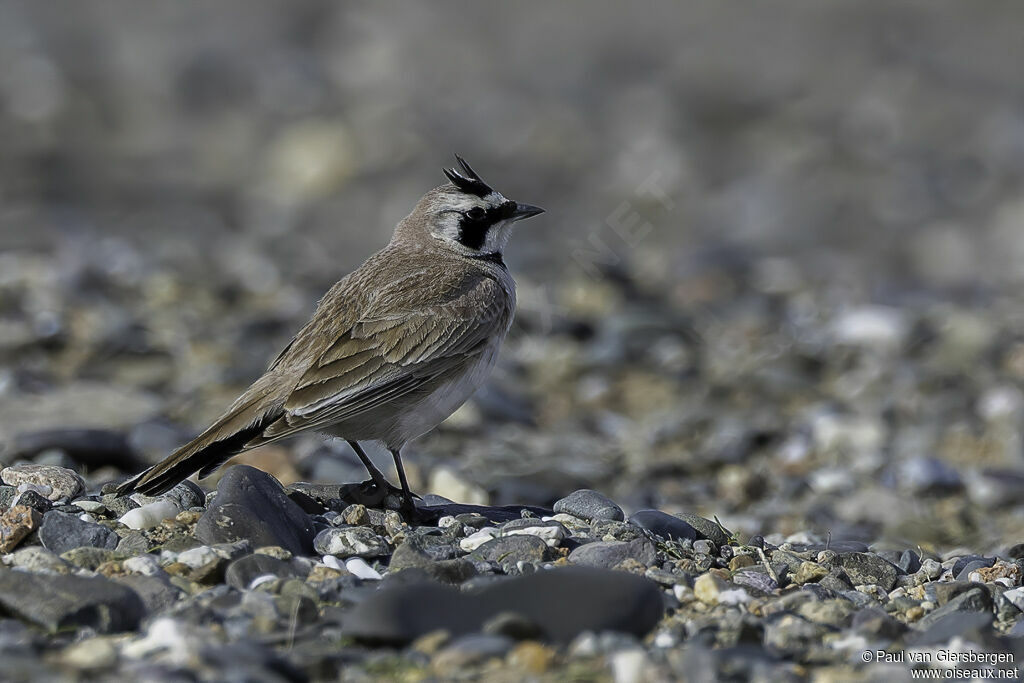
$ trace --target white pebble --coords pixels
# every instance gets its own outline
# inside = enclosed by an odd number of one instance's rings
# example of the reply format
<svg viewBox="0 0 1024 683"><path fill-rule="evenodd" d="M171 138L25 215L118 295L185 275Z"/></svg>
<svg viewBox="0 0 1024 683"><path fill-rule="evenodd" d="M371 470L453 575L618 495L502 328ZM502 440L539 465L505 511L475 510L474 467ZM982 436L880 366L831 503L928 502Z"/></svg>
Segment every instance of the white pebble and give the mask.
<svg viewBox="0 0 1024 683"><path fill-rule="evenodd" d="M437 526L441 528L446 528L450 526L453 526L459 523L454 516L448 515L440 518L437 523Z"/></svg>
<svg viewBox="0 0 1024 683"><path fill-rule="evenodd" d="M191 568L196 569L215 561L220 558L214 549L207 546L200 546L180 552L177 558L177 561Z"/></svg>
<svg viewBox="0 0 1024 683"><path fill-rule="evenodd" d="M325 566L335 569L340 570L345 569L345 567L339 560L336 556L332 555L325 555L322 559Z"/></svg>
<svg viewBox="0 0 1024 683"><path fill-rule="evenodd" d="M383 578L382 575L365 562L362 558L354 557L349 559L345 563L345 568L351 573L359 578L373 580L379 580Z"/></svg>
<svg viewBox="0 0 1024 683"><path fill-rule="evenodd" d="M155 558L150 555L139 555L127 559L123 561L122 565L124 569L132 573L149 576L158 575L161 571L161 567Z"/></svg>
<svg viewBox="0 0 1024 683"><path fill-rule="evenodd" d="M617 652L611 655L611 666L615 683L642 683L645 679L644 673L646 662L646 654L640 647Z"/></svg>
<svg viewBox="0 0 1024 683"><path fill-rule="evenodd" d="M464 539L460 540L460 548L466 552L472 552L487 542L493 539L497 534L499 530L494 527L488 527L478 531Z"/></svg>
<svg viewBox="0 0 1024 683"><path fill-rule="evenodd" d="M859 346L882 348L895 348L901 344L909 331L909 326L903 315L898 309L881 306L864 306L843 313L833 322L832 331L838 342Z"/></svg>
<svg viewBox="0 0 1024 683"><path fill-rule="evenodd" d="M72 504L87 512L93 513L94 512L101 512L107 509L105 505L97 501L85 500L76 500Z"/></svg>
<svg viewBox="0 0 1024 683"><path fill-rule="evenodd" d="M122 655L132 659L155 659L160 662L180 666L188 666L201 643L197 642L194 637L190 637L185 626L171 618L161 617L151 623L144 637L125 644L122 649Z"/></svg>
<svg viewBox="0 0 1024 683"><path fill-rule="evenodd" d="M671 633L667 631L662 631L656 635L654 642L654 646L660 648L670 648L675 647L678 643L677 638Z"/></svg>
<svg viewBox="0 0 1024 683"><path fill-rule="evenodd" d="M119 521L132 529L140 530L152 528L160 524L163 520L175 517L180 511L176 505L168 500L160 500L129 511L122 516Z"/></svg>
<svg viewBox="0 0 1024 683"><path fill-rule="evenodd" d="M278 577L272 574L267 574L256 577L252 580L249 586L250 591L255 589L262 584L271 582L277 579Z"/></svg>
<svg viewBox="0 0 1024 683"><path fill-rule="evenodd" d="M693 601L695 597L694 591L691 587L681 584L677 584L673 586L673 593L677 600L678 600L682 603Z"/></svg>
<svg viewBox="0 0 1024 683"><path fill-rule="evenodd" d="M727 605L738 605L747 603L753 598L742 588L720 591L717 597L718 604Z"/></svg>

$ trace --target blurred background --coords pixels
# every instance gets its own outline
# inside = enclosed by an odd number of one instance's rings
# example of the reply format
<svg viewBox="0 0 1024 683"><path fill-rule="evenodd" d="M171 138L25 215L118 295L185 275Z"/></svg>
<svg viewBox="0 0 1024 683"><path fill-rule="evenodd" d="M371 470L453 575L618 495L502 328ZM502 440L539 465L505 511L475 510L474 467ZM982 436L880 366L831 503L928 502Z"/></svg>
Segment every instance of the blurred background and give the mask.
<svg viewBox="0 0 1024 683"><path fill-rule="evenodd" d="M204 427L274 358L330 285L376 250L458 151L498 190L549 212L521 227L505 257L520 286L519 316L491 383L436 432L412 444L406 456L415 489L467 502L547 504L581 486L602 490L631 510L654 507L713 515L740 535L778 533L985 550L1018 542L1024 534L1024 461L1020 441L1024 370L1024 85L1020 3L865 2L505 4L443 2L402 7L241 0L215 3L0 3L0 461L60 462L84 470L95 486L157 460ZM343 446L308 435L243 456L284 480L361 480L359 465ZM101 428L71 437L51 430Z"/></svg>

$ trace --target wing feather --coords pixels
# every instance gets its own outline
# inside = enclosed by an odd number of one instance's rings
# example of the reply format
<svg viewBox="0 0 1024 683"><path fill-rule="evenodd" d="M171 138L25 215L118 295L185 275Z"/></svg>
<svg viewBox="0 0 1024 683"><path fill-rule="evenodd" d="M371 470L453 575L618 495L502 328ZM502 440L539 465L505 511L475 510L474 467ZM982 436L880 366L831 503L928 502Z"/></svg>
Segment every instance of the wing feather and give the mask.
<svg viewBox="0 0 1024 683"><path fill-rule="evenodd" d="M406 287L398 293L384 291L375 296L367 310L302 374L284 403L284 415L265 429L261 439L276 439L303 430L320 428L348 419L402 397L470 359L482 350L494 334L504 334L511 319L513 304L500 285L490 278L476 277L472 283L463 283L445 300L411 311L408 300L412 290Z"/></svg>

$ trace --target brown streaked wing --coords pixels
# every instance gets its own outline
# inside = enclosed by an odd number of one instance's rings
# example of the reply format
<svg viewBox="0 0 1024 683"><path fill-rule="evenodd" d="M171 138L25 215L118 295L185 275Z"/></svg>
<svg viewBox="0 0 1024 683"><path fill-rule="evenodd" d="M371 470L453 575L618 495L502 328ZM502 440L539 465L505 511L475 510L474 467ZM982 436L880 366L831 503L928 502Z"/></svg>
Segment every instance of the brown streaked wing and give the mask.
<svg viewBox="0 0 1024 683"><path fill-rule="evenodd" d="M512 313L509 299L499 285L489 278L479 277L471 285L457 288L458 297L411 312L407 296L389 298L386 291L375 297L374 305L344 334L323 353L318 361L301 376L284 404L285 415L267 428L263 437L276 439L301 430L324 427L393 401L454 368L482 350L492 335L500 332Z"/></svg>

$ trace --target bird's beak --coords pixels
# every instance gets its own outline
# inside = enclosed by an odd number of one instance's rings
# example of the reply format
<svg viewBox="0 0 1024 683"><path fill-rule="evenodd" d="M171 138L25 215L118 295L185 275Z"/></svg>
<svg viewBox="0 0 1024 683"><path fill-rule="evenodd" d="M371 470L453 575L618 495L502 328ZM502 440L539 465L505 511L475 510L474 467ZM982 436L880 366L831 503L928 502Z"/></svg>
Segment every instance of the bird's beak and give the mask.
<svg viewBox="0 0 1024 683"><path fill-rule="evenodd" d="M529 204L517 203L515 210L512 216L512 221L518 221L530 218L537 215L544 213L544 209Z"/></svg>

